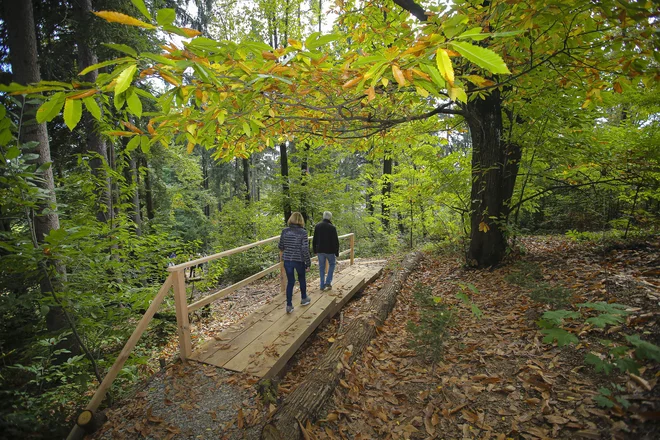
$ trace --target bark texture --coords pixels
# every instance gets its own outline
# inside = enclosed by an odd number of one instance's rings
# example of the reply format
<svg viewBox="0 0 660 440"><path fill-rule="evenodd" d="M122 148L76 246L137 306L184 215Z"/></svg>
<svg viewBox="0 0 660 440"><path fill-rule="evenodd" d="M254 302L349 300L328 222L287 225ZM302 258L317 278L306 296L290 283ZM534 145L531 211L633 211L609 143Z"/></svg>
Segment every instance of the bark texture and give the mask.
<svg viewBox="0 0 660 440"><path fill-rule="evenodd" d="M496 265L504 258L507 245L507 238L505 232L506 221L509 213L509 202L513 192L521 155L521 148L515 144L507 144L502 137L503 125L502 120L501 97L499 91L495 89L483 99L476 99L468 103L466 116L472 140L472 156L471 221L471 239L467 257L469 265L481 268Z"/></svg>
<svg viewBox="0 0 660 440"><path fill-rule="evenodd" d="M281 179L282 178L283 205L284 221L286 225L291 214L290 192L289 185L288 159L287 148L286 143L281 143L279 147L280 151Z"/></svg>
<svg viewBox="0 0 660 440"><path fill-rule="evenodd" d="M330 399L346 368L355 362L376 333L376 327L382 324L394 307L398 293L406 279L417 265L422 255L416 252L408 255L404 260L401 268L391 275L382 289L378 291L364 307L358 315L344 330L341 337L330 347L326 355L295 390L285 398L271 420L264 428L260 437L264 440L299 440L302 435L299 424L316 418L326 403Z"/></svg>

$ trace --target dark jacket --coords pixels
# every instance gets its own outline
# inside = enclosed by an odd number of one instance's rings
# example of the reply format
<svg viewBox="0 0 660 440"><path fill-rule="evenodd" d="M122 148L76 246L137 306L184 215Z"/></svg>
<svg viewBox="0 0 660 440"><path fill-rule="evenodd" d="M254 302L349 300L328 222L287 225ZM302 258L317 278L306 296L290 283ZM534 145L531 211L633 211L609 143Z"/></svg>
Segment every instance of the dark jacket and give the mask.
<svg viewBox="0 0 660 440"><path fill-rule="evenodd" d="M305 229L297 225L293 225L284 229L281 234L278 246L279 249L283 251L283 261L295 261L304 263L306 267L310 267L311 265L309 250L309 243L307 233Z"/></svg>
<svg viewBox="0 0 660 440"><path fill-rule="evenodd" d="M313 238L313 253L315 254L322 253L339 255L339 241L336 227L332 224L330 220L324 219L316 225Z"/></svg>

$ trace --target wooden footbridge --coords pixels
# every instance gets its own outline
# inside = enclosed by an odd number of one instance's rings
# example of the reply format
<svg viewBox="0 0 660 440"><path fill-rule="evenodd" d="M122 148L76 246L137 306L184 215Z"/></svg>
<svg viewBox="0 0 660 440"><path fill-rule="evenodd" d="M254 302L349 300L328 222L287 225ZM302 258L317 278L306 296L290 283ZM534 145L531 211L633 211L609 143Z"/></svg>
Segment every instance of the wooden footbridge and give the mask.
<svg viewBox="0 0 660 440"><path fill-rule="evenodd" d="M384 261L356 263L354 258L355 250L355 237L352 233L338 237L349 241L348 249L340 253L340 258L347 255L351 265L335 273L332 290L320 291L316 281L307 283L307 291L311 298L311 305L301 306L294 292L294 312L288 315L285 310L285 296L286 278L280 252L280 262L245 279L191 304L187 303L185 269L235 254L252 248L280 240L278 236L167 268L169 274L131 336L84 411L78 416L78 422L67 439L81 438L84 430L94 425L94 413L100 405L112 383L169 291L173 290L175 302L180 354L182 360L193 360L235 371L249 373L260 378L274 377L285 365L301 345L323 321L338 312L356 292L379 276L382 270ZM280 279L280 292L269 302L235 325L193 348L190 332L189 314L269 274L278 271Z"/></svg>

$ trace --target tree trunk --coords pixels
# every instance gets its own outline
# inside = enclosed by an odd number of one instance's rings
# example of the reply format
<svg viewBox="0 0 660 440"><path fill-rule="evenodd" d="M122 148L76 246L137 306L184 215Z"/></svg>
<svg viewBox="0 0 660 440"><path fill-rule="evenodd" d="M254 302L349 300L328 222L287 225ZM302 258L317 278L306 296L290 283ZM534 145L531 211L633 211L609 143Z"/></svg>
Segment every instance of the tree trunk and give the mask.
<svg viewBox="0 0 660 440"><path fill-rule="evenodd" d="M300 211L304 219L306 224L307 224L309 216L308 209L307 191L305 190L308 173L308 155L310 146L307 142L303 149L303 157L301 163L301 172L300 183L301 187L300 204Z"/></svg>
<svg viewBox="0 0 660 440"><path fill-rule="evenodd" d="M314 421L322 410L327 401L331 398L344 373L345 366L350 365L359 358L364 349L375 335L377 327L382 324L394 307L398 293L405 280L416 266L421 257L421 253L411 253L406 257L400 270L390 276L381 289L371 297L371 301L365 305L355 319L347 326L315 368L308 373L304 380L291 394L287 395L268 424L263 428L261 438L267 440L297 440L301 438L299 423L305 424L307 420Z"/></svg>
<svg viewBox="0 0 660 440"><path fill-rule="evenodd" d="M249 159L243 157L242 161L243 171L243 180L245 187L245 192L244 194L245 200L249 202L251 200L250 171L249 173L250 165Z"/></svg>
<svg viewBox="0 0 660 440"><path fill-rule="evenodd" d="M111 193L111 181L105 170L104 165L108 160L106 143L100 132L99 123L87 112L83 112L82 120L87 144L87 150L97 154L89 161L93 175L98 180L104 181L102 185L96 190L97 220L107 222L109 218L108 209ZM98 63L98 59L91 46L91 26L90 19L92 15L91 0L78 0L74 3L74 12L77 20L76 35L78 54L78 72L87 67ZM83 76L84 81L94 83L98 76L98 70L94 70Z"/></svg>
<svg viewBox="0 0 660 440"><path fill-rule="evenodd" d="M280 143L280 157L281 173L283 197L283 204L284 222L286 223L291 215L290 193L289 186L288 175L289 177L288 168L288 161L287 148L286 143Z"/></svg>
<svg viewBox="0 0 660 440"><path fill-rule="evenodd" d="M472 266L482 268L496 265L504 258L507 246L506 223L509 212L509 202L513 192L522 149L516 144L506 144L502 138L502 120L501 97L499 92L496 88L484 99L475 99L468 103L466 117L472 141L472 171L471 208L471 240L467 256L468 264Z"/></svg>
<svg viewBox="0 0 660 440"><path fill-rule="evenodd" d="M209 189L209 174L210 160L211 160L209 152L203 147L201 147L202 167L202 174L203 178L202 183L204 191L208 193ZM205 216L209 218L211 213L209 204L205 204L204 208L203 208Z"/></svg>
<svg viewBox="0 0 660 440"><path fill-rule="evenodd" d="M143 158L144 176L145 193L146 205L147 219L152 220L155 216L154 206L153 199L152 184L151 179L150 172L146 158Z"/></svg>
<svg viewBox="0 0 660 440"><path fill-rule="evenodd" d="M129 214L135 226L135 231L138 236L141 235L141 228L140 203L138 181L137 165L135 157L131 153L129 160L129 166L125 167L124 174L127 186L132 189L131 198L133 207Z"/></svg>
<svg viewBox="0 0 660 440"><path fill-rule="evenodd" d="M31 1L3 1L5 24L7 28L8 38L8 44L12 65L13 81L24 85L36 83L40 81L36 39L32 5ZM56 209L57 205L52 165L41 172L39 183L45 197L35 211L34 224L34 230L37 242L42 243L51 230L59 229L59 219ZM23 111L24 118L21 122L18 138L20 143L36 142L33 152L39 156L35 161L38 166L51 162L49 141L47 127L45 123L40 124L32 119L40 105L24 102ZM46 317L46 323L49 331L60 331L67 326L65 314L61 307L52 306ZM46 297L53 294L52 284L44 276L40 283L41 291ZM55 268L60 277L60 281L64 281L66 270L62 264L54 263Z"/></svg>
<svg viewBox="0 0 660 440"><path fill-rule="evenodd" d="M392 186L391 182L392 166L392 160L390 156L389 158L387 152L383 164L383 183L381 192L383 197L381 203L382 223L385 229L389 229L390 221L390 195Z"/></svg>

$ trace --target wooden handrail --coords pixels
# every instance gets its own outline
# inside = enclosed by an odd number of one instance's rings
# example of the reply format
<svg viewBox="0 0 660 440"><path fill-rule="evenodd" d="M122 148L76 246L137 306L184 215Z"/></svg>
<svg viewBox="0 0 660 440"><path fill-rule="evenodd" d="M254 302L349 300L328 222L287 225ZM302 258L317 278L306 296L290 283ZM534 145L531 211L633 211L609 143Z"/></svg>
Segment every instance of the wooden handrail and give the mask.
<svg viewBox="0 0 660 440"><path fill-rule="evenodd" d="M85 410L94 413L102 402L112 383L119 373L124 364L170 289L173 288L174 292L178 333L181 359L185 361L191 356L192 345L188 315L189 313L225 296L234 291L280 268L280 276L284 284L284 277L283 264L280 251L280 262L258 273L248 277L234 284L190 305L187 305L184 269L211 261L250 249L257 246L279 240L279 235L270 238L173 266L166 268L170 273L161 287L112 366L102 381ZM350 264L354 264L355 233L348 233L337 238L350 238L350 249L340 252L340 256L350 254ZM85 430L76 424L68 435L67 440L81 439L85 434ZM308 237L313 240L313 235Z"/></svg>

